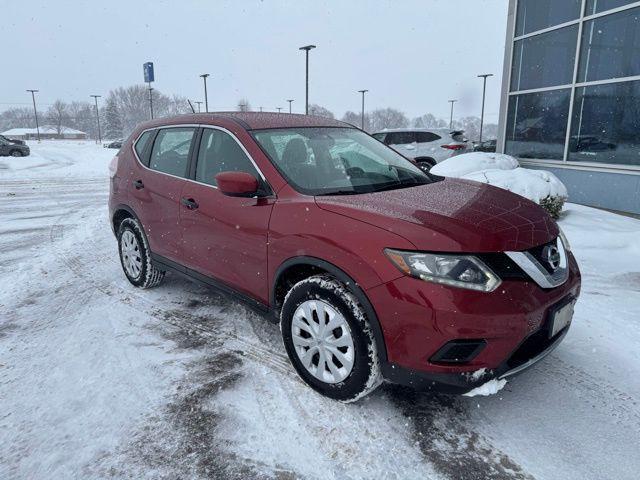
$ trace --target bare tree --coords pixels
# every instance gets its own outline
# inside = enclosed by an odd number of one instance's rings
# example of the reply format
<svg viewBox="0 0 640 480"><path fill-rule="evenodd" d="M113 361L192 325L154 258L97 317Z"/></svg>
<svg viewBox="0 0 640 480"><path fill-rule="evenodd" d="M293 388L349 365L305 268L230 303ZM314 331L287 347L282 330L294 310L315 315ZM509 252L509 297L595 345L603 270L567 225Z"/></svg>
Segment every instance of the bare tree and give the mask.
<svg viewBox="0 0 640 480"><path fill-rule="evenodd" d="M67 126L70 122L70 118L68 110L68 105L64 102L60 100L56 100L49 108L46 113L46 119L48 123L56 129L57 134L61 134L63 130L63 127Z"/></svg>
<svg viewBox="0 0 640 480"><path fill-rule="evenodd" d="M427 113L419 117L414 118L412 122L412 126L416 128L445 128L449 125L445 120L435 117L432 113Z"/></svg>
<svg viewBox="0 0 640 480"><path fill-rule="evenodd" d="M387 128L404 128L409 125L409 121L405 114L398 110L391 108L386 108L384 109L378 109L371 112L371 130L374 131L381 130Z"/></svg>
<svg viewBox="0 0 640 480"><path fill-rule="evenodd" d="M310 104L309 107L309 115L313 115L318 116L334 119L335 117L333 113L327 109L319 105L315 104Z"/></svg>
<svg viewBox="0 0 640 480"><path fill-rule="evenodd" d="M6 110L0 114L0 131L3 131L14 128L35 128L35 122L33 110L25 107L26 108L11 108Z"/></svg>
<svg viewBox="0 0 640 480"><path fill-rule="evenodd" d="M347 111L342 117L342 121L350 124L355 126L359 128L361 127L362 121L361 113L356 113L351 111ZM364 131L371 131L370 127L371 123L370 115L365 112L364 119Z"/></svg>

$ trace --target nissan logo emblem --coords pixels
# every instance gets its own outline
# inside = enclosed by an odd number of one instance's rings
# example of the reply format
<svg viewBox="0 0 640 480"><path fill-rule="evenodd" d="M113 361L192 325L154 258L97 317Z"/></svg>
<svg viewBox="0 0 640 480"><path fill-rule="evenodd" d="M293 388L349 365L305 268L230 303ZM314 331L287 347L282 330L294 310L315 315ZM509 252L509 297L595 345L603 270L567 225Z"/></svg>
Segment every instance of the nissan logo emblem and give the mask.
<svg viewBox="0 0 640 480"><path fill-rule="evenodd" d="M544 247L542 253L542 257L548 264L552 270L556 270L559 267L561 258L560 253L557 247L553 245L548 245Z"/></svg>

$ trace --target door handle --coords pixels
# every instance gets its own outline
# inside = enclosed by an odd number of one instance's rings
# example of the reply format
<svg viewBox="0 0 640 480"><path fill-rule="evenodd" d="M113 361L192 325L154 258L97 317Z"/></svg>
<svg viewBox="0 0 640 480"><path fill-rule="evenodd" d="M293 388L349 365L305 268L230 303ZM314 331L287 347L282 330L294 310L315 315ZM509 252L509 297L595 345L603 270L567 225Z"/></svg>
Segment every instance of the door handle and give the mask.
<svg viewBox="0 0 640 480"><path fill-rule="evenodd" d="M186 208L190 210L194 210L198 208L199 204L192 198L183 198L185 197L181 198L181 204L185 206Z"/></svg>
<svg viewBox="0 0 640 480"><path fill-rule="evenodd" d="M140 189L144 188L144 184L143 184L142 180L139 179L133 182L133 183L136 190L140 190Z"/></svg>

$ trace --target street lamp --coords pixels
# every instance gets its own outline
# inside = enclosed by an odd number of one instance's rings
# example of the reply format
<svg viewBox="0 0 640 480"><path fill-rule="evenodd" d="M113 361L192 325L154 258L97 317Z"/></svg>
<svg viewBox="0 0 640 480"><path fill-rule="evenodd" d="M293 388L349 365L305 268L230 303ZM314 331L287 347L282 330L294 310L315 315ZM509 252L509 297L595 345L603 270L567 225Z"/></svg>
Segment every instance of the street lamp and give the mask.
<svg viewBox="0 0 640 480"><path fill-rule="evenodd" d="M278 113L281 113L282 108L281 107L277 107Z"/></svg>
<svg viewBox="0 0 640 480"><path fill-rule="evenodd" d="M211 76L209 75L211 74L201 74L200 77L203 78L204 85L205 105L205 110L208 114L208 104L207 85L207 77Z"/></svg>
<svg viewBox="0 0 640 480"><path fill-rule="evenodd" d="M293 113L292 112L292 102L295 100L293 99L288 99L287 102L289 102L289 114Z"/></svg>
<svg viewBox="0 0 640 480"><path fill-rule="evenodd" d="M361 129L364 130L364 125L365 105L365 93L369 91L365 89L363 90L359 90L358 92L362 94L362 100L361 119Z"/></svg>
<svg viewBox="0 0 640 480"><path fill-rule="evenodd" d="M478 78L483 78L483 95L482 100L481 121L480 126L479 143L483 142L482 141L483 126L484 114L485 103L486 89L486 85L487 77L493 76L493 74L481 74L483 75L478 75Z"/></svg>
<svg viewBox="0 0 640 480"><path fill-rule="evenodd" d="M458 101L454 99L450 100L447 101L450 103L451 103L451 107L450 124L449 129L452 130L453 126L453 117L454 103Z"/></svg>
<svg viewBox="0 0 640 480"><path fill-rule="evenodd" d="M314 45L308 45L299 48L299 50L304 50L306 57L306 82L305 105L305 114L308 115L309 99L309 51L317 47Z"/></svg>
<svg viewBox="0 0 640 480"><path fill-rule="evenodd" d="M198 113L201 113L201 104L204 102L200 101L195 101L194 104L195 102L198 106Z"/></svg>
<svg viewBox="0 0 640 480"><path fill-rule="evenodd" d="M40 141L40 136L39 129L37 112L35 100L35 95L38 91L39 90L28 89L26 91L31 93L33 102L35 120L36 124L37 134L37 139L39 143Z"/></svg>
<svg viewBox="0 0 640 480"><path fill-rule="evenodd" d="M97 121L98 133L98 142L100 145L101 141L101 133L99 117L98 102L98 98L102 97L100 96L102 95L90 95L90 97L93 97L95 101L96 117Z"/></svg>

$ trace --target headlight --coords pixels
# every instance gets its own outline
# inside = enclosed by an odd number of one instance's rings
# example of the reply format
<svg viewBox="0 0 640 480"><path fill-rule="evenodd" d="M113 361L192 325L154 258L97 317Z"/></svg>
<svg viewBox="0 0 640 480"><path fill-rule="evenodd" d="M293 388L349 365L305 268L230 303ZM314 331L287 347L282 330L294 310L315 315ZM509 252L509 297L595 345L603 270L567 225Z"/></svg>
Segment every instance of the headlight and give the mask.
<svg viewBox="0 0 640 480"><path fill-rule="evenodd" d="M570 243L569 242L563 231L559 226L559 236L563 244L565 249L567 252L571 251Z"/></svg>
<svg viewBox="0 0 640 480"><path fill-rule="evenodd" d="M501 281L484 263L474 256L430 253L423 253L385 249L385 254L398 269L407 275L427 281L442 284L485 292L490 292L494 290L500 285Z"/></svg>

